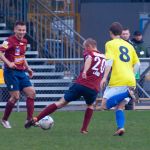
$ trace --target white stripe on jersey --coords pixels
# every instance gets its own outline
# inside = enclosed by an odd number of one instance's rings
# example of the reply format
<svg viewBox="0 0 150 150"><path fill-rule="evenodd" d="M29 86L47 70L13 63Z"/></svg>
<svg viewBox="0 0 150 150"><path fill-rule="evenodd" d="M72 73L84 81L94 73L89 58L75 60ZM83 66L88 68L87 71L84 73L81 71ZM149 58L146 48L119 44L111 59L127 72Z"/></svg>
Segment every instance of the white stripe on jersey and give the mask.
<svg viewBox="0 0 150 150"><path fill-rule="evenodd" d="M93 52L94 56L96 56L101 57L105 59L106 58L104 54L96 53L98 52Z"/></svg>

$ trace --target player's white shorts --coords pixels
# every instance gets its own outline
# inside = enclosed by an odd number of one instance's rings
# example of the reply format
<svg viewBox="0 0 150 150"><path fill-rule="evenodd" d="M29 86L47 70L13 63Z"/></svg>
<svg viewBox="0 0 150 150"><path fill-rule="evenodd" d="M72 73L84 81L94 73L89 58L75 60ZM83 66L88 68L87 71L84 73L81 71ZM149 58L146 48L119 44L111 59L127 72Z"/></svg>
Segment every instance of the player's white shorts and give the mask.
<svg viewBox="0 0 150 150"><path fill-rule="evenodd" d="M103 98L108 99L111 97L116 95L119 94L126 92L128 88L128 86L124 86L112 87L107 86L104 92L103 97ZM125 102L126 105L130 100L130 98L125 98L124 102Z"/></svg>

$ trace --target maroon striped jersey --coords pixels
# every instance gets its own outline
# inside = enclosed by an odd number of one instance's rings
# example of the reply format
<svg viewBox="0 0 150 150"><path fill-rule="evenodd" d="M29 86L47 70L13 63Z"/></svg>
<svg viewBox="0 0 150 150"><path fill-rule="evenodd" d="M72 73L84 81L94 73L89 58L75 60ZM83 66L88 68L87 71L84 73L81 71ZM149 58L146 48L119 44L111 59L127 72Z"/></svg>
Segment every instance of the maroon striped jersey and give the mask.
<svg viewBox="0 0 150 150"><path fill-rule="evenodd" d="M92 62L90 67L88 71L87 72L87 77L86 79L82 78L82 75L84 67L82 69L80 73L80 74L75 82L81 85L85 86L89 88L97 91L97 93L100 89L100 83L103 76L104 71L105 67L105 55L101 53L98 51L89 51L86 50L83 52L84 60L85 63L86 58L90 57L92 58Z"/></svg>
<svg viewBox="0 0 150 150"><path fill-rule="evenodd" d="M11 62L14 62L17 67L16 69L20 70L24 70L26 69L24 65L25 59L25 54L27 45L27 41L24 37L22 40L17 39L15 35L11 35L13 36L8 37L8 39L4 41L0 47L0 51L4 52L5 53L5 57ZM7 67L9 67L6 64L4 65Z"/></svg>

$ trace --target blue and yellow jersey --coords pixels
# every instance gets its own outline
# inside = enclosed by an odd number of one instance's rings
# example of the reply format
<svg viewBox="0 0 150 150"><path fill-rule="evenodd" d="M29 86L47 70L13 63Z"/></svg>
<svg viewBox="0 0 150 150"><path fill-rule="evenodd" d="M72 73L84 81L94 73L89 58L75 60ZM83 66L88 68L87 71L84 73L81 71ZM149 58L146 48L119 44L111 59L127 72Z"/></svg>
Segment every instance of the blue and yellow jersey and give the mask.
<svg viewBox="0 0 150 150"><path fill-rule="evenodd" d="M105 46L106 53L106 57L107 61L109 59L113 60L112 70L110 79L109 84L109 86L136 86L136 82L134 73L133 69L133 65L139 62L139 60L134 48L133 47L132 45L122 39L118 38L107 42Z"/></svg>

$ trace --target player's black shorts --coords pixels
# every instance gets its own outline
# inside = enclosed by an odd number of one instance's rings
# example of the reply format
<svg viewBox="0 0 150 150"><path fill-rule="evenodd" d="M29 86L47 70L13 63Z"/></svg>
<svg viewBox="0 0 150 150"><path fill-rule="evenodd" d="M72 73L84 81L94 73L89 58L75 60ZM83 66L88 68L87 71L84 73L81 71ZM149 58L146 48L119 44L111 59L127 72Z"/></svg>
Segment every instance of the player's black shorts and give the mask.
<svg viewBox="0 0 150 150"><path fill-rule="evenodd" d="M25 71L13 69L7 68L5 68L4 71L4 79L6 84L9 91L19 91L27 87L33 86L32 85L29 78L26 74Z"/></svg>
<svg viewBox="0 0 150 150"><path fill-rule="evenodd" d="M82 95L84 99L88 105L93 104L97 97L98 92L85 86L75 83L69 88L69 90L65 92L64 99L68 102L79 100Z"/></svg>

